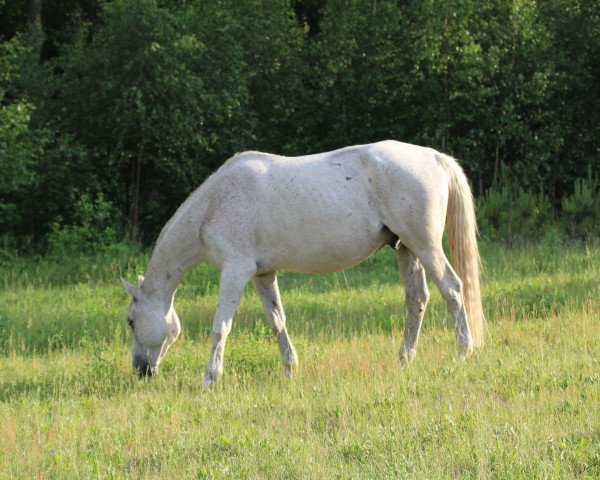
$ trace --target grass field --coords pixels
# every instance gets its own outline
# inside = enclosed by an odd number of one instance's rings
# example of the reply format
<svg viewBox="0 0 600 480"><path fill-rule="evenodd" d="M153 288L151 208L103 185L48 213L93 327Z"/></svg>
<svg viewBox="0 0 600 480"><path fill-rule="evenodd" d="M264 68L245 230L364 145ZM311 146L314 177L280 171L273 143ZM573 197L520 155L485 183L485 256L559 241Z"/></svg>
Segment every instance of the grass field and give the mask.
<svg viewBox="0 0 600 480"><path fill-rule="evenodd" d="M175 303L183 325L182 337L167 355L158 378L138 381L131 373L125 313L128 299L118 280L120 275L132 279L145 268L146 256L117 249L93 258L37 261L15 258L0 266L0 478L200 478L415 478L424 479L447 478L600 478L600 246L564 246L546 240L541 245L509 249L484 244L483 302L488 319L485 348L465 362L457 362L453 329L437 291L433 287L416 361L410 367L400 368L397 359L404 321L404 302L393 255L385 250L355 269L328 276L279 275L290 333L300 356L301 367L293 381L283 381L278 349L268 330L257 295L249 288L242 301L227 348L224 377L216 389L202 389L201 378L208 355L210 326L216 302L218 272L203 265L186 276Z"/></svg>

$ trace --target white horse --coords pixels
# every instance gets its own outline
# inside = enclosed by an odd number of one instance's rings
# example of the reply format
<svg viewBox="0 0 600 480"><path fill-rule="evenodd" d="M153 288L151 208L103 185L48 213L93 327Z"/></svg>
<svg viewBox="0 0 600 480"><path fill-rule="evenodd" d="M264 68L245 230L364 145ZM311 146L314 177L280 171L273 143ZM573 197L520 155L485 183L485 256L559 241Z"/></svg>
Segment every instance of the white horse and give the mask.
<svg viewBox="0 0 600 480"><path fill-rule="evenodd" d="M121 279L132 298L128 312L128 322L132 330L132 365L139 375L156 375L162 358L180 333L180 321L173 307L174 292L184 273L198 263L207 261L221 269L218 303L212 328L212 347L203 383L211 386L222 374L225 345L240 298L248 281L252 279L280 348L286 377L290 375L298 363L298 356L288 334L276 276L279 269L310 273L334 272L353 266L386 245L393 247L405 286L408 315L400 355L401 361L411 361L415 356L419 332L429 295L424 272L432 277L448 306L454 322L460 357L464 357L483 344L483 317L479 286L479 259L473 201L466 177L455 160L432 149L391 141L349 147L331 152L298 157L286 157L252 151L237 154L222 166L186 199L161 232L144 277L139 277L137 287ZM454 270L443 253L442 238L446 223Z"/></svg>

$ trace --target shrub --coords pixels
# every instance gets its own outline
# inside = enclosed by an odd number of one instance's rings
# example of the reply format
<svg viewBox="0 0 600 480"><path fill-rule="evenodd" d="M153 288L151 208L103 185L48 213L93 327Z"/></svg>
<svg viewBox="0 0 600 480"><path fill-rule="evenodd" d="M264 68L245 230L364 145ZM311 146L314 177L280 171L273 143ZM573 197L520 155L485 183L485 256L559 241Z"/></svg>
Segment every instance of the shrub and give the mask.
<svg viewBox="0 0 600 480"><path fill-rule="evenodd" d="M571 195L563 197L561 202L562 210L562 220L569 235L573 237L586 239L598 236L600 225L600 195L599 180L596 175L592 176L591 169L588 169L588 175L584 178L576 179L574 183L574 191Z"/></svg>
<svg viewBox="0 0 600 480"><path fill-rule="evenodd" d="M62 257L75 254L88 253L94 251L103 250L123 240L124 220L116 207L106 200L100 192L94 199L87 194L83 194L76 200L74 220L73 224L63 225L61 219L53 223L52 230L48 238L49 251L51 255Z"/></svg>
<svg viewBox="0 0 600 480"><path fill-rule="evenodd" d="M479 228L483 236L491 240L504 240L511 244L520 240L528 240L539 238L540 231L552 225L553 211L549 198L543 193L533 193L520 187L515 187L508 182L499 187L489 189L486 194L477 200L477 212Z"/></svg>

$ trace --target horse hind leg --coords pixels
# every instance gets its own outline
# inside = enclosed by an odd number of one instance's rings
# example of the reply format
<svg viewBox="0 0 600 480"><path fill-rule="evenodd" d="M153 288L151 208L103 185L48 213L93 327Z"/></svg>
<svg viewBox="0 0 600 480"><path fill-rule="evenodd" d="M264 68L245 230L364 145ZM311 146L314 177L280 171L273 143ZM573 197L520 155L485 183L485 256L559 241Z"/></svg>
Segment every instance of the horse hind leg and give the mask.
<svg viewBox="0 0 600 480"><path fill-rule="evenodd" d="M408 363L412 361L416 355L418 339L426 307L430 297L430 294L426 283L425 270L417 258L408 248L402 246L394 251L395 252L401 276L405 285L405 289L406 305L408 313L404 333L404 340L399 354L401 363Z"/></svg>
<svg viewBox="0 0 600 480"><path fill-rule="evenodd" d="M221 273L218 303L212 327L212 344L210 356L207 366L203 381L204 386L210 386L217 382L223 373L223 363L226 339L231 330L233 319L246 284L255 273L256 267L254 262L247 262L241 261L236 263L235 266L225 266Z"/></svg>
<svg viewBox="0 0 600 480"><path fill-rule="evenodd" d="M289 378L297 367L298 363L298 357L295 349L289 337L286 327L286 319L282 305L276 276L275 272L263 275L254 277L253 280L255 288L261 299L266 316L273 332L276 336L278 341L284 365L284 377Z"/></svg>
<svg viewBox="0 0 600 480"><path fill-rule="evenodd" d="M436 284L449 309L455 325L455 332L459 348L459 358L464 358L473 352L473 342L467 320L466 311L462 294L462 282L453 269L447 259L440 244L439 246L427 249L416 250L415 252L420 261Z"/></svg>

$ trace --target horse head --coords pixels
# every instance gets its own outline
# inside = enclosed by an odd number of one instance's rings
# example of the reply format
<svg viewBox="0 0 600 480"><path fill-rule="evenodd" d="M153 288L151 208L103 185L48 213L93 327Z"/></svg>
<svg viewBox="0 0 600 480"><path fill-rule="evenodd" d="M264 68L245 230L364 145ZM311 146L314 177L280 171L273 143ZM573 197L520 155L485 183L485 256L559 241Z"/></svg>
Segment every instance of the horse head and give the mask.
<svg viewBox="0 0 600 480"><path fill-rule="evenodd" d="M127 321L132 331L132 345L131 349L133 370L141 377L156 375L161 361L169 348L177 338L181 330L179 319L173 307L174 294L166 305L152 290L144 289L144 277L139 275L137 287L121 278L122 283L132 299L128 309Z"/></svg>

